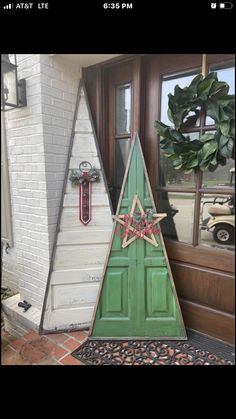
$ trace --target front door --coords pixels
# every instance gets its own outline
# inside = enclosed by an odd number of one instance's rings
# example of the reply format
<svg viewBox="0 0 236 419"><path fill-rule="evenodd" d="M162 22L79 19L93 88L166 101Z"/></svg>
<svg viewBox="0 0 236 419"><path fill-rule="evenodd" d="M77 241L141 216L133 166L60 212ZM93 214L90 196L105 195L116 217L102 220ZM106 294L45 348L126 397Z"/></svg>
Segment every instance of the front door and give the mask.
<svg viewBox="0 0 236 419"><path fill-rule="evenodd" d="M234 165L234 160L229 158L227 166L219 166L215 172L211 172L182 174L174 169L172 164L160 152L157 134L153 122L158 119L167 124L171 124L167 116L168 94L173 93L176 83L185 88L197 73L201 72L202 55L198 54L148 54L143 56L137 55L130 57L125 56L116 63L102 64L86 70L87 84L99 135L102 155L107 177L110 183L113 205L115 211L120 189L120 182L117 173L120 167L120 180L127 159L128 147L124 150L134 131L138 132L141 140L150 181L158 211L168 213L168 218L164 219L161 226L185 322L188 327L230 343L234 343L234 314L235 310L234 291L234 244L220 244L215 241L211 232L201 229L201 221L208 217L208 205L205 201L213 201L216 196L226 196L234 194L234 189L230 185L230 170ZM131 84L131 133L126 131L122 136L115 131L115 122L119 114L115 100L116 86ZM207 71L217 71L219 80L228 82L231 94L234 90L234 71L233 54L207 54ZM184 134L197 139L200 132L213 132L216 128L209 119L201 118L200 123ZM118 151L123 151L123 164L118 159Z"/></svg>

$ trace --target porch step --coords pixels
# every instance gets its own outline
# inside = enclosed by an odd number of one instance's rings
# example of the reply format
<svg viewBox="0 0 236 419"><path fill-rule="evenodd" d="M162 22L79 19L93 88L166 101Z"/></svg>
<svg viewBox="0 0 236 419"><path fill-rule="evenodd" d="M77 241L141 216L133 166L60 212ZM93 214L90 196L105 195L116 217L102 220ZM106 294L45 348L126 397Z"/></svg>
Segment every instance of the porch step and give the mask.
<svg viewBox="0 0 236 419"><path fill-rule="evenodd" d="M18 306L18 304L21 300L20 294L18 294L6 299L1 301L1 307L4 317L4 329L8 332L13 336L19 337L24 335L32 330L38 330L41 316L41 310L34 307L30 307L25 313L23 308Z"/></svg>

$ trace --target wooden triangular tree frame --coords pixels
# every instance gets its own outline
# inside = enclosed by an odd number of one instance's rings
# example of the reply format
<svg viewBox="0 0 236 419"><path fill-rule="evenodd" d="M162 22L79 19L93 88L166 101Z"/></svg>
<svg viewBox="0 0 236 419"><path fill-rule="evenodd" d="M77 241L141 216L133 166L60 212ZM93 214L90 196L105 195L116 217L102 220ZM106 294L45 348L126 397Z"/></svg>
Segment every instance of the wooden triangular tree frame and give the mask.
<svg viewBox="0 0 236 419"><path fill-rule="evenodd" d="M97 297L91 297L92 293L87 289L90 287L97 287L100 279L105 258L106 252L98 257L99 261L95 264L90 263L87 250L96 246L108 246L109 239L112 228L112 215L113 213L111 201L95 129L84 80L81 79L79 84L69 145L66 164L64 182L62 190L58 217L46 287L39 329L40 334L62 331L79 330L84 329L90 325L92 314L91 299ZM100 178L97 188L98 192L103 198L102 211L108 211L107 217L103 217L105 221L98 225L91 223L86 227L79 220L79 209L76 208L76 216L72 218L80 224L83 231L78 230L78 226L74 229L62 227L63 212L71 206L70 202L65 206L65 197L72 193L68 188L71 169L77 169L80 167L71 165L72 159L78 160L80 164L83 160L95 160L95 164L99 168ZM73 259L69 259L67 254L66 259L71 260L71 267L69 263L64 267L57 267L57 262L60 258L59 249L67 249L70 242L63 242L61 237L62 233L66 231L73 234L73 248L78 250L74 252ZM67 286L67 292L68 300L63 296L67 293L61 292L63 299L63 310L61 310L60 304L54 304L54 288L58 289L58 286ZM76 142L78 151L81 143L75 136L91 136L92 148L88 146L84 152L84 148L78 153L74 148ZM101 229L107 235L95 240L96 230ZM87 288L86 297L82 296L80 302L80 286L82 285L82 291ZM79 208L79 187L75 187L76 199ZM81 262L82 257L78 257L82 248L86 256ZM92 210L95 216L96 208L92 200ZM74 299L74 304L71 308L70 298ZM91 250L93 259L95 259L95 253ZM81 117L80 111L87 116ZM76 286L77 292L72 290ZM84 123L88 125L83 129ZM82 122L82 130L80 128ZM91 288L93 293L94 288Z"/></svg>
<svg viewBox="0 0 236 419"><path fill-rule="evenodd" d="M165 283L168 288L168 292L170 296L167 301L172 305L170 309L172 317L170 317L170 312L165 315L165 310L159 315L162 317L157 317L160 321L161 327L158 328L162 330L160 334L157 329L157 333L155 335L155 326L150 335L146 333L137 334L138 326L132 330L132 324L126 328L126 318L128 321L129 310L126 311L126 317L121 318L117 317L115 318L111 308L110 311L110 318L105 318L101 311L106 303L103 303L105 298L105 289L103 297L103 291L106 285L106 279L110 274L108 270L113 268L112 262L109 266L109 260L112 254L114 246L113 245L117 240L116 231L118 219L122 220L122 216L120 213L122 201L125 191L126 185L129 180L129 173L131 166L131 159L133 163L135 158L139 160L139 169L142 165L142 168L148 192L147 193L150 198L150 205L155 213L156 213L156 209L153 197L140 141L136 132L135 134L132 143L126 169L122 186L115 216L113 217L115 221L113 227L110 244L108 250L101 281L97 300L93 314L93 316L89 334L89 339L113 339L152 339L186 340L187 338L185 328L179 303L166 251L161 231L160 230L157 238L159 242L159 258L161 261L160 254L160 249L164 257L161 268L150 265L151 275L154 275L154 279L162 277L162 282L165 275L163 272L166 271ZM138 196L138 191L136 191L136 197L133 193L132 204L130 197L129 214L133 212L136 204L137 204L142 214L143 207ZM128 238L123 240L123 246L121 246L120 251L123 252L127 251L126 247L136 240L136 236L133 240ZM113 283L109 280L113 287L114 285L119 282L119 275L124 275L118 271L123 269L115 267L115 278ZM137 268L137 263L142 263L136 257L136 266L137 278L132 279L137 281L135 285L137 288L139 279L146 280L139 276L140 268ZM153 245L153 249L157 249L157 246L153 243L148 243L141 239L136 241L144 243L143 247L148 246L150 252L150 246ZM163 303L160 298L160 292L157 298L158 300L157 305L162 306ZM165 216L165 214L152 214L155 216L163 216L158 218L156 223ZM114 299L114 293L112 293L112 288L110 288L110 300ZM167 333L171 329L168 325L168 319L174 333ZM138 325L139 312L137 310L137 317L136 324ZM140 320L140 328L142 328L142 324L146 319ZM101 325L100 329L102 333L99 332L99 325L104 324L103 331ZM149 287L151 290L150 294L152 294L152 283ZM162 327L167 323L166 330ZM135 262L135 260L131 260L131 264ZM160 289L164 289L162 284ZM153 297L155 301L155 291ZM141 245L136 244L137 248ZM127 294L129 289L127 285ZM150 317L150 322L152 322L152 318ZM128 296L125 300L127 303ZM135 157L132 159L133 153ZM139 185L137 181L135 185ZM156 286L157 282L153 285ZM138 303L134 306L137 307ZM152 260L157 260L157 258ZM114 304L119 304L119 302ZM134 152L135 149L136 155Z"/></svg>

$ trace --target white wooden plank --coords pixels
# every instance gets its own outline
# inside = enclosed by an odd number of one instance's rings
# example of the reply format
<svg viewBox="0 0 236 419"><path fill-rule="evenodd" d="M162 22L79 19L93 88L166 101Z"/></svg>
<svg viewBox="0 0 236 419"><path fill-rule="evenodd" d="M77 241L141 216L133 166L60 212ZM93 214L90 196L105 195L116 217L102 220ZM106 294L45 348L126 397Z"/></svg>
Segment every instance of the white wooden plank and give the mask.
<svg viewBox="0 0 236 419"><path fill-rule="evenodd" d="M80 119L89 119L89 115L85 99L86 98L82 97L81 96L78 109L77 118Z"/></svg>
<svg viewBox="0 0 236 419"><path fill-rule="evenodd" d="M79 132L75 133L74 138L74 139L73 143L78 142L79 144L80 140L85 140L85 139L90 141L91 142L95 143L95 141L93 133L77 133Z"/></svg>
<svg viewBox="0 0 236 419"><path fill-rule="evenodd" d="M87 266L91 266L91 269L95 265L101 265L104 263L108 247L107 245L102 245L99 244L95 245L85 245L63 246L57 246L56 253L55 257L53 270L64 268L82 268Z"/></svg>
<svg viewBox="0 0 236 419"><path fill-rule="evenodd" d="M83 229L86 229L86 225L85 227L81 222L79 218L79 208L65 208L67 207L63 208L61 220L61 224L60 228L61 230L71 228L83 227ZM92 219L89 224L91 226L109 226L113 225L110 211L109 207L105 206L106 207L98 207L92 208ZM83 231L86 232L86 230Z"/></svg>
<svg viewBox="0 0 236 419"><path fill-rule="evenodd" d="M89 327L93 313L94 305L91 306L68 309L60 309L46 312L44 326L45 330L50 330L54 331L57 330L84 329Z"/></svg>
<svg viewBox="0 0 236 419"><path fill-rule="evenodd" d="M92 134L92 127L90 121L85 119L77 119L75 126L75 132L83 133L84 132L91 132Z"/></svg>
<svg viewBox="0 0 236 419"><path fill-rule="evenodd" d="M71 157L70 162L69 168L72 169L79 169L79 166L81 162L85 160L89 162L92 166L99 170L101 170L101 165L98 157L91 154L92 153L87 153L87 156L84 152L82 158L75 157Z"/></svg>
<svg viewBox="0 0 236 419"><path fill-rule="evenodd" d="M76 230L70 231L63 231L59 232L57 241L57 245L67 245L82 244L109 243L111 235L111 229L102 229L97 230L91 229L84 231L84 229L81 231L74 231Z"/></svg>
<svg viewBox="0 0 236 419"><path fill-rule="evenodd" d="M68 269L53 271L52 274L51 279L51 283L52 285L81 283L98 282L101 280L102 270L103 272L103 267L102 265L97 267L92 268L90 267L83 269Z"/></svg>
<svg viewBox="0 0 236 419"><path fill-rule="evenodd" d="M73 146L72 149L72 156L76 156L80 158L81 153L91 153L91 154L96 156L97 154L97 150L95 145L93 136L89 135L91 134L85 135L86 134L82 135L84 136L77 134L74 140Z"/></svg>
<svg viewBox="0 0 236 419"><path fill-rule="evenodd" d="M106 191L105 186L103 181L99 182L94 182L92 186L92 193L106 193ZM70 174L69 173L66 189L66 193L77 193L78 195L78 186L72 186L71 182L69 179ZM102 176L101 177L103 180ZM100 173L101 175L101 172Z"/></svg>
<svg viewBox="0 0 236 419"><path fill-rule="evenodd" d="M93 283L91 284L84 284L54 285L52 288L53 293L52 308L54 310L65 308L77 308L85 306L90 306L95 304L97 292L98 291L99 283Z"/></svg>
<svg viewBox="0 0 236 419"><path fill-rule="evenodd" d="M99 193L101 194L96 193L92 193L91 201L92 205L92 207L101 206L109 206L109 202L108 197L106 193ZM79 203L79 192L77 187L77 193L68 193L64 195L64 199L63 204L64 207L78 207Z"/></svg>

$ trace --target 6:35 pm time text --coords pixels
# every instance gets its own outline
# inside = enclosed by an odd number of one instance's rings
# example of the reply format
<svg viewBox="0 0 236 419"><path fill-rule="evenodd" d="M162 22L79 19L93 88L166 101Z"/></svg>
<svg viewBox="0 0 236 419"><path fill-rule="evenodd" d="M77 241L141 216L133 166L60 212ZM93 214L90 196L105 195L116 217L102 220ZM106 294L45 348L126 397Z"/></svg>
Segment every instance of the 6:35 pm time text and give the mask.
<svg viewBox="0 0 236 419"><path fill-rule="evenodd" d="M106 9L125 9L123 10L128 9L126 10L130 9L133 9L133 3L103 3L103 8Z"/></svg>

